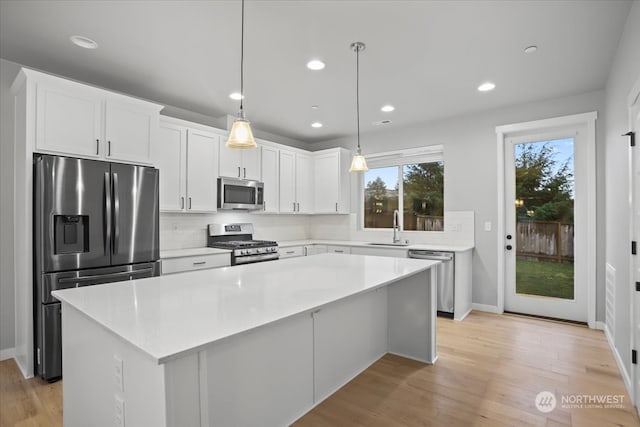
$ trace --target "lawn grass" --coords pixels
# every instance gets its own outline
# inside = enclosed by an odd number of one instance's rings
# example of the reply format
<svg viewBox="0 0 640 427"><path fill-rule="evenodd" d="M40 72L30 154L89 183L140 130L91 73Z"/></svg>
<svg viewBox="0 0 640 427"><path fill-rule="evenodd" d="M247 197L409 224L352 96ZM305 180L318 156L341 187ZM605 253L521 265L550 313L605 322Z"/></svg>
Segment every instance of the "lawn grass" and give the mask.
<svg viewBox="0 0 640 427"><path fill-rule="evenodd" d="M518 258L516 264L516 292L519 294L535 295L568 299L574 299L574 267L573 263L558 263L550 261L537 261Z"/></svg>

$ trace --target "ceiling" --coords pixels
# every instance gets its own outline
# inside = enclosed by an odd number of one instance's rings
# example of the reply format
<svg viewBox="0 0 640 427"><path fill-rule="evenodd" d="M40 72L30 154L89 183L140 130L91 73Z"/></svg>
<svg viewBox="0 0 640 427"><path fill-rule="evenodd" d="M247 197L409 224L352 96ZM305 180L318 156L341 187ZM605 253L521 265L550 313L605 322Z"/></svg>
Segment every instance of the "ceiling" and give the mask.
<svg viewBox="0 0 640 427"><path fill-rule="evenodd" d="M310 143L355 134L355 54L348 46L358 40L368 45L360 57L361 128L364 133L379 129L371 123L390 118L392 127L439 119L488 109L603 89L631 1L604 0L534 1L289 1L247 0L245 4L245 111L255 128ZM239 104L227 96L239 89L240 1L54 1L0 0L0 58L213 117L236 113ZM93 50L80 49L68 41L71 35L83 35L96 41L100 48ZM313 57L327 62L324 71L309 71L305 65ZM475 90L485 80L495 82L496 89L485 94ZM391 113L380 112L380 106L389 103L397 108ZM536 53L523 53L528 45L538 45ZM319 130L309 126L315 120L325 124Z"/></svg>

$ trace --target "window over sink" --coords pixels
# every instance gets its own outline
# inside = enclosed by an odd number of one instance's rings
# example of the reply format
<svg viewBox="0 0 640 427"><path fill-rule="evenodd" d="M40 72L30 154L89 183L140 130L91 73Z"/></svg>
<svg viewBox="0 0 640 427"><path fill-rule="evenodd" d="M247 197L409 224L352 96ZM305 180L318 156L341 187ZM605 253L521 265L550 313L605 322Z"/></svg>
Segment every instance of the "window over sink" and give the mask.
<svg viewBox="0 0 640 427"><path fill-rule="evenodd" d="M361 216L363 229L389 229L393 227L393 215L395 210L400 211L399 221L403 230L412 231L444 231L444 170L443 147L439 145L366 156L370 169L362 175L362 191Z"/></svg>

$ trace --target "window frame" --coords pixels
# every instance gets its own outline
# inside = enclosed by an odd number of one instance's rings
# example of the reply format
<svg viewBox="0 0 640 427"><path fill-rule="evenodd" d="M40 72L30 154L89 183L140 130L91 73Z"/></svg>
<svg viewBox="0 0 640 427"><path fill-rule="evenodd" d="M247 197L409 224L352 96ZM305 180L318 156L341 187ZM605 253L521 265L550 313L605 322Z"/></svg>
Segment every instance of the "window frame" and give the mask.
<svg viewBox="0 0 640 427"><path fill-rule="evenodd" d="M444 162L444 145L433 145L414 148L371 154L366 156L369 169L388 167L398 167L398 210L402 212L404 208L404 180L403 169L404 165L424 163ZM365 225L365 173L361 173L359 179L359 204L358 213L359 217L358 224L359 231L370 232L390 231L390 228L366 228ZM445 230L440 231L404 230L404 215L399 215L399 224L403 232L414 233L441 233ZM443 209L443 217L445 212Z"/></svg>

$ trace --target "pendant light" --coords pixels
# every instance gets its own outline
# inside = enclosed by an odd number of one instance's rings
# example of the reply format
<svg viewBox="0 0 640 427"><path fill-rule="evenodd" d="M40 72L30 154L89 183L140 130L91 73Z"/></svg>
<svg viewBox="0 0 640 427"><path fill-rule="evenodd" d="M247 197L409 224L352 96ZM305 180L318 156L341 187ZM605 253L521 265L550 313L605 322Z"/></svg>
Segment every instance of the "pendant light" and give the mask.
<svg viewBox="0 0 640 427"><path fill-rule="evenodd" d="M244 42L244 0L242 0L241 41L241 55L240 68L241 74L240 78L241 82L240 89L240 108L236 118L233 123L232 127L225 145L227 148L240 149L249 149L256 148L257 146L251 129L250 122L246 120L243 108L243 101L244 95L243 80Z"/></svg>
<svg viewBox="0 0 640 427"><path fill-rule="evenodd" d="M349 172L363 172L368 170L366 160L361 151L360 142L359 98L359 53L365 49L365 44L361 42L355 42L350 45L352 50L356 52L356 92L357 126L357 149L356 153L353 157Z"/></svg>

